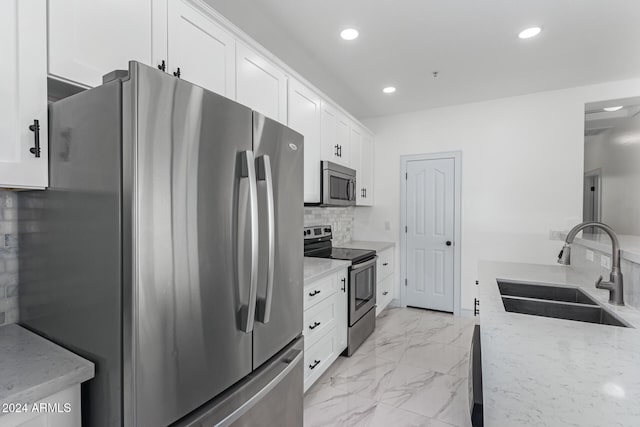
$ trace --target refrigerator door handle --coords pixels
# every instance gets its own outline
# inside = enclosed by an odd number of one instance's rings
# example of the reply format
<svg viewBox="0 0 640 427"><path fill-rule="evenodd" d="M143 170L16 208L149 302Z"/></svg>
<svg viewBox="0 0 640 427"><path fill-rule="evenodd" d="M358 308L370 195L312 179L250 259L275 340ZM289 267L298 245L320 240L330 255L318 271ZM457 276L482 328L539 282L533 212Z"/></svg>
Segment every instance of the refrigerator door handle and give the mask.
<svg viewBox="0 0 640 427"><path fill-rule="evenodd" d="M275 257L275 213L273 187L273 179L269 155L262 155L257 160L257 180L265 182L266 186L267 221L268 223L267 237L268 241L267 281L265 298L260 300L258 306L258 317L259 321L265 324L269 322L272 303Z"/></svg>
<svg viewBox="0 0 640 427"><path fill-rule="evenodd" d="M244 332L249 333L253 331L257 295L258 269L258 258L259 254L258 239L258 218L257 195L257 188L254 155L252 151L247 150L242 153L242 157L241 178L248 178L249 194L249 203L251 230L250 238L251 258L250 288L247 306L242 308L247 310L242 313L241 328Z"/></svg>

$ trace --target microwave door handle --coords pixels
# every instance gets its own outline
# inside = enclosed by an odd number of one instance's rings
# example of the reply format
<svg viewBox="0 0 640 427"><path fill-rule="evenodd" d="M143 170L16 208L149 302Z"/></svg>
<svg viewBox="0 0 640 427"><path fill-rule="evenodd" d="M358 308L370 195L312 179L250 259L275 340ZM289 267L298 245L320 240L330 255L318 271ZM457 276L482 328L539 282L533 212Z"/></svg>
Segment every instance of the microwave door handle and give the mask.
<svg viewBox="0 0 640 427"><path fill-rule="evenodd" d="M257 292L258 270L258 257L259 253L258 240L258 218L257 195L257 188L255 166L254 155L252 151L245 151L241 153L241 178L248 179L250 220L251 227L250 236L251 260L250 285L247 305L242 307L241 314L241 329L246 333L253 332ZM239 223L238 227L243 227ZM239 286L243 285L239 282Z"/></svg>
<svg viewBox="0 0 640 427"><path fill-rule="evenodd" d="M347 200L351 201L351 185L352 181L348 181L347 187L346 188L346 192Z"/></svg>
<svg viewBox="0 0 640 427"><path fill-rule="evenodd" d="M275 214L272 169L270 162L270 158L267 154L258 158L257 167L257 181L265 181L266 188L267 220L268 224L267 237L268 252L267 271L267 282L265 298L260 301L258 305L258 320L265 324L269 322L272 303L274 277L275 257Z"/></svg>

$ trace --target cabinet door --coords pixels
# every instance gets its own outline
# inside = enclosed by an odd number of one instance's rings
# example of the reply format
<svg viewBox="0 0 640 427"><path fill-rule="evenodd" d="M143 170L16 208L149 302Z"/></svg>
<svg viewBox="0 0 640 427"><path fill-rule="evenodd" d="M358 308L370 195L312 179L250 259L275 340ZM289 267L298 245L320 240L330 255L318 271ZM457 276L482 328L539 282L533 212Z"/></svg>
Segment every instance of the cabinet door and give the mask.
<svg viewBox="0 0 640 427"><path fill-rule="evenodd" d="M363 198L359 204L363 206L373 206L374 202L374 152L373 137L366 133L364 133L361 141L360 150L360 174L362 177L362 184L358 183L358 188L362 187L364 190Z"/></svg>
<svg viewBox="0 0 640 427"><path fill-rule="evenodd" d="M47 4L46 0L5 0L0 18L0 49L9 63L0 71L0 187L43 188L48 185L48 150L46 52L46 18ZM30 151L35 145L36 132L30 130L29 126L34 125L34 119L39 122L39 138L40 150L39 157Z"/></svg>
<svg viewBox="0 0 640 427"><path fill-rule="evenodd" d="M179 74L181 78L204 88L235 100L235 40L233 36L219 26L209 17L195 6L184 0L169 0L168 23L168 51L167 72L174 74Z"/></svg>
<svg viewBox="0 0 640 427"><path fill-rule="evenodd" d="M238 42L236 48L236 55L237 101L273 119L285 124L287 120L287 77L278 67L242 43Z"/></svg>
<svg viewBox="0 0 640 427"><path fill-rule="evenodd" d="M338 291L337 291L336 296L337 300L336 331L338 347L338 353L341 353L347 346L348 320L348 294L347 290L348 282L348 270L345 269L337 274Z"/></svg>
<svg viewBox="0 0 640 427"><path fill-rule="evenodd" d="M323 102L322 105L321 135L322 155L322 160L326 160L346 166L350 166L348 161L350 147L349 143L350 133L350 126L347 118L330 104Z"/></svg>
<svg viewBox="0 0 640 427"><path fill-rule="evenodd" d="M343 115L339 113L337 124L337 138L339 162L340 163L346 166L351 167L350 160L350 151L351 129L351 125L349 120Z"/></svg>
<svg viewBox="0 0 640 427"><path fill-rule="evenodd" d="M97 86L101 84L103 75L117 69L128 69L128 61L134 60L151 65L152 55L152 0L52 0L48 2L49 62L49 74L88 86Z"/></svg>
<svg viewBox="0 0 640 427"><path fill-rule="evenodd" d="M288 126L304 135L304 203L320 203L320 155L321 148L320 144L321 102L319 96L302 84L294 79L289 79L288 120Z"/></svg>

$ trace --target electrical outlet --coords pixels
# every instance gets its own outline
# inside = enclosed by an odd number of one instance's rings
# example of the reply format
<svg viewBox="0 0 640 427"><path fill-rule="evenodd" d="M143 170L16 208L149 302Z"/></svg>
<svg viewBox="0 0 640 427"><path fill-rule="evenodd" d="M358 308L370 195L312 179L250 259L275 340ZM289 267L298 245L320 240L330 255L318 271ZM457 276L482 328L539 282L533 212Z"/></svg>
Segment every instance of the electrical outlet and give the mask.
<svg viewBox="0 0 640 427"><path fill-rule="evenodd" d="M611 261L609 256L605 255L601 255L601 266L607 268L611 268Z"/></svg>
<svg viewBox="0 0 640 427"><path fill-rule="evenodd" d="M594 260L594 252L592 250L588 249L586 249L586 259L589 261L593 262Z"/></svg>

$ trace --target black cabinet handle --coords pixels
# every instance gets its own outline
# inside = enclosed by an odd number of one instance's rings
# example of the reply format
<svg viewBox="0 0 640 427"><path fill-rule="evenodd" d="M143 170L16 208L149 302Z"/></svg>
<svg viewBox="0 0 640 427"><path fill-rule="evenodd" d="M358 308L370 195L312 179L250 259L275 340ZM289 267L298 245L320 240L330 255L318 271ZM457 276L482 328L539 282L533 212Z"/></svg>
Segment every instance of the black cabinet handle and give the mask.
<svg viewBox="0 0 640 427"><path fill-rule="evenodd" d="M385 262L386 263L381 264L384 266L387 266L389 264Z"/></svg>
<svg viewBox="0 0 640 427"><path fill-rule="evenodd" d="M176 77L180 78L181 76L181 71L179 66L176 71L172 74Z"/></svg>
<svg viewBox="0 0 640 427"><path fill-rule="evenodd" d="M388 291L384 291L383 294L384 295L386 296L388 293Z"/></svg>
<svg viewBox="0 0 640 427"><path fill-rule="evenodd" d="M364 188L364 198L368 197L367 196L367 190L368 189Z"/></svg>
<svg viewBox="0 0 640 427"><path fill-rule="evenodd" d="M30 131L34 132L34 146L30 148L29 152L37 158L39 158L41 153L40 142L40 129L39 120L35 119L32 125L28 126Z"/></svg>
<svg viewBox="0 0 640 427"><path fill-rule="evenodd" d="M480 313L479 309L480 301L476 298L474 298L474 316L478 316Z"/></svg>
<svg viewBox="0 0 640 427"><path fill-rule="evenodd" d="M342 284L342 286L341 290L344 292L346 292L346 278L343 277L341 280Z"/></svg>
<svg viewBox="0 0 640 427"><path fill-rule="evenodd" d="M312 370L319 365L321 361L316 359L315 361L314 359L314 363L309 365L309 368Z"/></svg>
<svg viewBox="0 0 640 427"><path fill-rule="evenodd" d="M310 298L311 297L315 296L320 293L322 292L319 290L314 290L314 291L309 293Z"/></svg>
<svg viewBox="0 0 640 427"><path fill-rule="evenodd" d="M312 330L319 326L322 323L315 321L313 325L309 325L309 329Z"/></svg>
<svg viewBox="0 0 640 427"><path fill-rule="evenodd" d="M342 157L342 147L340 144L339 149L339 157Z"/></svg>
<svg viewBox="0 0 640 427"><path fill-rule="evenodd" d="M165 60L162 60L160 65L157 66L158 69L164 72L166 71L166 64Z"/></svg>
<svg viewBox="0 0 640 427"><path fill-rule="evenodd" d="M452 244L452 242L450 241L446 241L446 246L451 246Z"/></svg>
<svg viewBox="0 0 640 427"><path fill-rule="evenodd" d="M334 147L335 149L335 153L333 154L337 157L339 157L339 153L338 150L339 146L337 143Z"/></svg>

